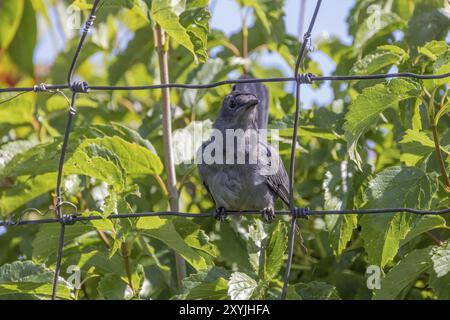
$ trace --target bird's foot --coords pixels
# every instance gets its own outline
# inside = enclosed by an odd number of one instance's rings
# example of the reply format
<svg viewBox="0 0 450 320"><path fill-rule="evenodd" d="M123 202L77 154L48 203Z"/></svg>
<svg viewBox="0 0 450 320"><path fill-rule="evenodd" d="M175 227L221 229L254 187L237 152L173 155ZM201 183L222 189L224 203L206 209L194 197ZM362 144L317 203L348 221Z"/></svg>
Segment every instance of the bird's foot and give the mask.
<svg viewBox="0 0 450 320"><path fill-rule="evenodd" d="M224 222L227 216L225 208L221 207L217 209L216 209L214 217L215 217L215 219L221 222Z"/></svg>
<svg viewBox="0 0 450 320"><path fill-rule="evenodd" d="M274 220L275 216L275 212L273 207L267 207L262 210L262 216L266 222L270 223Z"/></svg>

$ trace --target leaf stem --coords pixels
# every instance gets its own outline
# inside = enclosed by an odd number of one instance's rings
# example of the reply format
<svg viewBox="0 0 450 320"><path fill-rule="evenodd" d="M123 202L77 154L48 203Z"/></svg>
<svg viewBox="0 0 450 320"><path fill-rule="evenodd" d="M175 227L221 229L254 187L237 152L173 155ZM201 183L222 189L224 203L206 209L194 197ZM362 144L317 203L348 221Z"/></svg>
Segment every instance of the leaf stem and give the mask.
<svg viewBox="0 0 450 320"><path fill-rule="evenodd" d="M170 207L172 211L179 211L178 196L178 192L176 184L176 176L174 160L172 133L172 125L170 101L170 93L168 88L163 88L162 91L163 125L164 157L165 168L167 176L167 187L169 198ZM154 32L155 41L155 45L158 55L160 74L160 80L161 84L169 84L168 54L166 48L168 48L168 43L165 32L161 29L160 25L156 25ZM176 270L178 285L180 289L182 286L182 281L186 275L186 262L179 254L175 254Z"/></svg>
<svg viewBox="0 0 450 320"><path fill-rule="evenodd" d="M132 279L132 275L130 266L129 255L128 251L126 247L126 244L122 244L122 255L126 272L128 280L128 283L133 293L134 296L136 293L133 283Z"/></svg>
<svg viewBox="0 0 450 320"><path fill-rule="evenodd" d="M430 101L428 110L430 119L430 124L434 142L435 146L435 152L438 163L441 173L441 178L443 179L446 186L447 192L450 192L450 179L446 169L445 163L442 155L440 146L439 141L439 136L435 122L435 109L434 107L435 103L434 99L436 91L436 88L430 96Z"/></svg>

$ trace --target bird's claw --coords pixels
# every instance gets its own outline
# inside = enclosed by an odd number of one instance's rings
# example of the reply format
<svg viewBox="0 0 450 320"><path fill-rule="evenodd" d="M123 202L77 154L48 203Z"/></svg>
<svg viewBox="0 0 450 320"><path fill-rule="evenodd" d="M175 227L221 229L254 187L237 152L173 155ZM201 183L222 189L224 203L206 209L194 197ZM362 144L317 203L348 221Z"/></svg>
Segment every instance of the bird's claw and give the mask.
<svg viewBox="0 0 450 320"><path fill-rule="evenodd" d="M275 217L275 212L273 207L267 207L269 208L264 208L262 211L262 216L265 221L269 223L273 222L273 221Z"/></svg>
<svg viewBox="0 0 450 320"><path fill-rule="evenodd" d="M215 215L215 219L221 222L224 222L227 215L226 212L225 208L221 207L217 209L216 208Z"/></svg>

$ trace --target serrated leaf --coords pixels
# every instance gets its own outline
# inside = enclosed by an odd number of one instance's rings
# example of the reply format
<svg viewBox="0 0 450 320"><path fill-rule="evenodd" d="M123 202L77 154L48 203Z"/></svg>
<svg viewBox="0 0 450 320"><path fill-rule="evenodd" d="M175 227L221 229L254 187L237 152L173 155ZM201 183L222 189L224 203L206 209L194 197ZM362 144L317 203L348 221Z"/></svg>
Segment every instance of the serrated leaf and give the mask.
<svg viewBox="0 0 450 320"><path fill-rule="evenodd" d="M350 73L358 75L365 75L374 74L380 71L385 70L393 65L396 65L402 61L404 57L394 53L385 51L377 52L367 55L356 63L350 71Z"/></svg>
<svg viewBox="0 0 450 320"><path fill-rule="evenodd" d="M411 228L411 231L407 235L405 239L401 240L400 245L401 247L416 237L424 233L435 229L444 228L448 228L446 224L446 220L442 216L432 215L425 215L416 220Z"/></svg>
<svg viewBox="0 0 450 320"><path fill-rule="evenodd" d="M401 144L402 153L400 159L403 162L408 166L414 166L423 161L427 157L435 150L435 146L433 140L424 132L417 131L408 129L400 142Z"/></svg>
<svg viewBox="0 0 450 320"><path fill-rule="evenodd" d="M17 261L10 264L6 264L0 267L0 296L12 296L20 294L30 295L38 297L51 297L52 293L52 283L54 275L54 272L43 265L38 265L30 261ZM58 281L60 285L57 292L57 298L70 299L70 291L66 282L62 278Z"/></svg>
<svg viewBox="0 0 450 320"><path fill-rule="evenodd" d="M421 170L416 168L400 167L390 167L376 175L374 179L369 182L369 186L366 194L368 199L367 208L391 208L402 207L422 209L429 209L432 197L437 189L436 181L431 179L426 173ZM361 235L364 241L364 247L368 255L369 263L383 267L395 257L399 247L400 241L406 237L411 228L411 224L415 218L409 214L400 212L395 214L369 215L364 215L360 221L362 228Z"/></svg>
<svg viewBox="0 0 450 320"><path fill-rule="evenodd" d="M387 109L397 107L400 101L418 96L420 93L418 86L413 82L401 79L395 79L385 84L380 84L364 89L363 91L350 106L345 118L346 120L344 126L350 160L352 160L361 168L362 160L357 150L357 142L365 130L376 123L381 113Z"/></svg>
<svg viewBox="0 0 450 320"><path fill-rule="evenodd" d="M258 283L251 277L244 273L238 272L234 272L231 276L228 283L228 295L231 300L250 300L258 286Z"/></svg>
<svg viewBox="0 0 450 320"><path fill-rule="evenodd" d="M437 247L433 247L432 251L431 252L431 259L433 263L433 268L438 278L443 277L449 273L450 271L450 242L446 242L441 246Z"/></svg>
<svg viewBox="0 0 450 320"><path fill-rule="evenodd" d="M450 103L449 103L442 108L439 111L436 115L435 118L435 125L437 126L439 121L445 113L450 113Z"/></svg>
<svg viewBox="0 0 450 320"><path fill-rule="evenodd" d="M142 218L137 221L136 228L144 230L145 235L155 238L163 242L172 249L179 253L190 264L197 270L205 269L207 266L205 259L185 243L183 239L176 230L173 224L170 220L164 219L157 217L150 218Z"/></svg>
<svg viewBox="0 0 450 320"><path fill-rule="evenodd" d="M302 283L291 286L290 290L294 292L297 296L293 295L296 297L291 296L291 299L312 300L340 300L337 290L334 286L323 282L315 281L306 284Z"/></svg>
<svg viewBox="0 0 450 320"><path fill-rule="evenodd" d="M443 277L439 277L434 273L436 272L431 272L429 283L429 285L432 289L435 294L437 295L438 299L445 300L450 300L450 273L448 273L444 276Z"/></svg>
<svg viewBox="0 0 450 320"><path fill-rule="evenodd" d="M114 274L108 274L103 276L100 281L97 287L97 291L102 299L111 300L123 300L127 289L127 284L118 276Z"/></svg>
<svg viewBox="0 0 450 320"><path fill-rule="evenodd" d="M264 253L264 280L268 282L276 277L284 263L285 252L287 247L287 231L284 223L278 222L275 227L270 236L265 248Z"/></svg>
<svg viewBox="0 0 450 320"><path fill-rule="evenodd" d="M442 1L441 3L441 8L436 8L428 4L417 6L413 16L408 23L408 28L406 32L406 39L410 46L414 48L423 45L432 39L437 40L444 40L447 33L450 21L450 10L448 7L442 8ZM428 26L425 29L424 26Z"/></svg>
<svg viewBox="0 0 450 320"><path fill-rule="evenodd" d="M17 179L12 187L0 193L0 215L7 216L23 206L30 201L54 189L57 175L53 173L34 176L24 176Z"/></svg>
<svg viewBox="0 0 450 320"><path fill-rule="evenodd" d="M212 257L217 257L218 253L217 247L211 242L209 236L205 232L199 225L189 220L181 218L177 218L172 221L177 231L184 240L186 244L200 252L206 253Z"/></svg>
<svg viewBox="0 0 450 320"><path fill-rule="evenodd" d="M353 198L356 190L353 187L353 178L355 171L354 166L350 165L346 160L339 165L334 165L329 167L329 171L325 172L325 178L323 184L325 203L325 210L338 210L347 209L353 206ZM330 233L329 236L331 246L335 255L338 256L344 251L353 234L353 230L357 227L357 215L326 215L325 220L327 228Z"/></svg>
<svg viewBox="0 0 450 320"><path fill-rule="evenodd" d="M412 251L401 260L398 264L393 267L381 281L381 289L376 291L373 298L375 300L392 300L397 298L403 290L407 289L412 286L419 276L431 268L430 253L430 247Z"/></svg>
<svg viewBox="0 0 450 320"><path fill-rule="evenodd" d="M48 224L44 225L41 225L32 243L33 253L32 251L34 261L44 261L51 256L54 260L57 250L58 246L58 242L60 234L60 230L61 226L58 224ZM75 239L79 237L88 232L93 230L92 226L81 224L76 224L65 229L64 245L71 243Z"/></svg>
<svg viewBox="0 0 450 320"><path fill-rule="evenodd" d="M191 52L197 61L197 56L195 50L194 45L189 36L187 31L180 22L179 15L181 12L177 13L175 8L169 1L165 0L156 0L152 2L152 6L151 11L152 17L161 27L173 40L187 49Z"/></svg>

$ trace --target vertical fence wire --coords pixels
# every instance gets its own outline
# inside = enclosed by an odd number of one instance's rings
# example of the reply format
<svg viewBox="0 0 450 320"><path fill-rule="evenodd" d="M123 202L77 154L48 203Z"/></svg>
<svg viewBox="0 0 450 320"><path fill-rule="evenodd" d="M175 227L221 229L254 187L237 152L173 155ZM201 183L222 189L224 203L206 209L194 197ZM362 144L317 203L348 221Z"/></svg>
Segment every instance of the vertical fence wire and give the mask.
<svg viewBox="0 0 450 320"><path fill-rule="evenodd" d="M100 0L95 0L88 19L85 24L82 30L82 34L77 47L68 72L67 81L68 86L73 92L70 106L69 108L63 143L61 152L57 176L57 183L56 190L57 194L56 205L56 213L57 217L60 221L60 231L56 261L52 292L52 300L56 299L60 271L63 252L65 233L65 227L68 221L65 217L64 218L62 192L61 188L63 176L64 163L72 127L73 119L76 113L75 105L76 105L77 92L87 92L88 88L86 83L82 82L73 83L73 74L76 64L78 58L90 29L93 25L96 16L95 15Z"/></svg>
<svg viewBox="0 0 450 320"><path fill-rule="evenodd" d="M288 248L288 260L287 260L283 286L281 294L282 301L286 298L288 281L292 264L293 254L294 248L295 228L297 221L297 211L295 208L293 186L294 182L295 160L297 142L298 132L298 124L301 106L300 99L300 89L302 83L311 83L311 75L299 75L299 70L306 53L307 48L310 40L312 31L319 12L322 0L318 0L311 20L307 32L305 33L298 57L295 65L294 74L296 81L295 93L296 99L296 107L294 119L294 123L291 154L290 160L289 183L290 209L292 213L291 224L289 233Z"/></svg>

